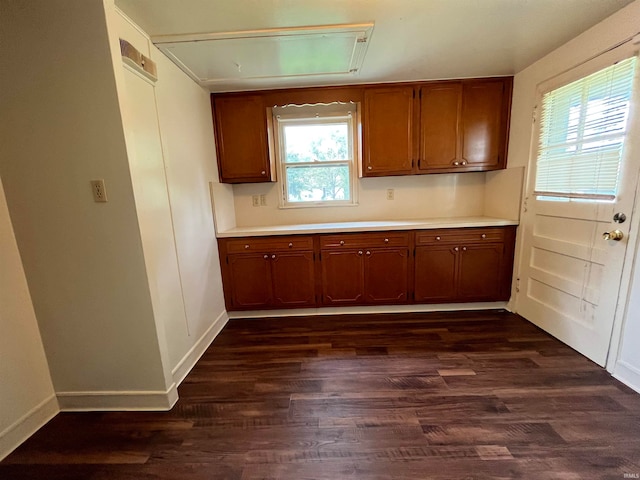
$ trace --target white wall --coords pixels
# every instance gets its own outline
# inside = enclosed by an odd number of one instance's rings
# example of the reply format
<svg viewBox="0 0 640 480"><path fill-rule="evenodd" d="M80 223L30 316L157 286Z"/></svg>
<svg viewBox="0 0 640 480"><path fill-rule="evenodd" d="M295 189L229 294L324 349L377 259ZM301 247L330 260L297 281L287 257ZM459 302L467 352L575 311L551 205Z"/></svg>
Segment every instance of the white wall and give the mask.
<svg viewBox="0 0 640 480"><path fill-rule="evenodd" d="M156 319L164 328L163 336L174 381L179 383L227 321L222 290L220 268L214 229L209 183L217 180L215 149L209 93L196 84L151 44L147 35L109 2L106 3L112 45L116 46L122 37L157 63L158 82L149 82L123 68L119 55L114 56L114 66L127 139L130 164L148 274Z"/></svg>
<svg viewBox="0 0 640 480"><path fill-rule="evenodd" d="M484 203L485 173L466 173L458 174L418 175L359 179L359 206L286 209L278 209L279 184L239 184L233 186L237 226L252 226L368 220L418 219L422 218L459 216L474 216L483 215ZM263 194L267 195L267 207L252 207L251 195ZM394 200L386 200L386 191L389 187L394 189Z"/></svg>
<svg viewBox="0 0 640 480"><path fill-rule="evenodd" d="M36 430L57 413L58 408L40 335L16 242L11 224L1 181L0 182L0 333L0 406L0 460L4 457Z"/></svg>
<svg viewBox="0 0 640 480"><path fill-rule="evenodd" d="M170 352L174 374L191 349L204 337L207 338L199 348L206 347L223 326L227 319L224 301L217 244L215 234L209 183L218 182L210 94L195 83L153 46L150 57L157 62L159 79L156 88L157 104L167 183L172 215L176 250L182 287L186 324L180 325L178 330L168 334L171 339Z"/></svg>
<svg viewBox="0 0 640 480"><path fill-rule="evenodd" d="M114 394L135 397L147 395L162 408L162 396L166 400L167 383L159 345L146 273L106 27L104 6L101 0L3 0L1 4L0 31L2 48L0 81L0 172L53 381L60 402L70 408L78 407L99 397L108 403ZM109 203L93 203L89 181L100 178L105 179Z"/></svg>

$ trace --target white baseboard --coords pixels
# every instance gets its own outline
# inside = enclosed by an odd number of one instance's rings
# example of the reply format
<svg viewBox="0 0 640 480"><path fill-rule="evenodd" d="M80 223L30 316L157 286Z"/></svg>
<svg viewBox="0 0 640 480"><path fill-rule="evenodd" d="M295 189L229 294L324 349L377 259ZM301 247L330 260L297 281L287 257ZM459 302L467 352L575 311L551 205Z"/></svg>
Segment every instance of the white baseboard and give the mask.
<svg viewBox="0 0 640 480"><path fill-rule="evenodd" d="M240 311L229 312L229 318L252 318L304 316L325 315L364 314L405 313L439 312L448 311L489 310L503 309L507 309L507 302L478 302L474 303L434 304L400 305L363 306L343 307L331 307L296 309L268 310Z"/></svg>
<svg viewBox="0 0 640 480"><path fill-rule="evenodd" d="M52 418L60 411L55 394L53 394L41 402L7 428L0 432L0 461L6 457Z"/></svg>
<svg viewBox="0 0 640 480"><path fill-rule="evenodd" d="M171 409L178 399L177 386L174 382L167 391L102 391L68 392L56 392L61 411L166 411Z"/></svg>
<svg viewBox="0 0 640 480"><path fill-rule="evenodd" d="M623 383L637 392L640 393L640 369L629 364L623 361L617 361L613 377L617 379Z"/></svg>
<svg viewBox="0 0 640 480"><path fill-rule="evenodd" d="M229 317L226 311L223 311L182 359L172 371L173 380L176 385L180 385L184 379L188 374L213 341L222 330L228 321Z"/></svg>

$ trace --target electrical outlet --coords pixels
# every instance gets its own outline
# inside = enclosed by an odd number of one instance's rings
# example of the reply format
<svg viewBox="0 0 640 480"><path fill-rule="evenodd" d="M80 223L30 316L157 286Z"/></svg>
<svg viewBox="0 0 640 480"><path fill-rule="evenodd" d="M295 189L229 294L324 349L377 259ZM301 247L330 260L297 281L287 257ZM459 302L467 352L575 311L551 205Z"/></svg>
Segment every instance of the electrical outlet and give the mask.
<svg viewBox="0 0 640 480"><path fill-rule="evenodd" d="M266 196L265 194L261 194L260 197L260 206L265 206L267 205Z"/></svg>
<svg viewBox="0 0 640 480"><path fill-rule="evenodd" d="M257 207L260 206L260 196L258 195L252 195L252 205L253 207Z"/></svg>
<svg viewBox="0 0 640 480"><path fill-rule="evenodd" d="M386 199L389 200L394 200L394 189L387 189L386 192Z"/></svg>
<svg viewBox="0 0 640 480"><path fill-rule="evenodd" d="M98 180L93 180L90 182L95 203L96 202L107 202L107 196L105 184L103 178Z"/></svg>

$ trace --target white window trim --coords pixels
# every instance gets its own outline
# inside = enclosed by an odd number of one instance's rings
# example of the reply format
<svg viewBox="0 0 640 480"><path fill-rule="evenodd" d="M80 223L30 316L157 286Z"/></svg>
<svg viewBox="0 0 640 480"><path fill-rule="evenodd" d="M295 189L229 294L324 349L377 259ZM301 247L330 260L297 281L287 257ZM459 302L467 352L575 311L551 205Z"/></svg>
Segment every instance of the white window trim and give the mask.
<svg viewBox="0 0 640 480"><path fill-rule="evenodd" d="M357 168L360 157L359 122L359 105L355 103L334 103L330 104L308 105L290 105L286 107L272 107L270 114L273 124L273 145L276 158L278 181L280 191L279 208L284 209L314 208L321 207L345 207L358 206L358 195ZM337 120L347 120L350 132L349 144L348 146L351 152L351 159L336 161L310 162L297 162L296 165L305 166L349 165L349 181L351 196L350 200L288 202L286 179L285 146L281 140L283 136L283 127L288 124L299 123L332 123ZM291 113L282 113L282 108L293 107L297 109Z"/></svg>

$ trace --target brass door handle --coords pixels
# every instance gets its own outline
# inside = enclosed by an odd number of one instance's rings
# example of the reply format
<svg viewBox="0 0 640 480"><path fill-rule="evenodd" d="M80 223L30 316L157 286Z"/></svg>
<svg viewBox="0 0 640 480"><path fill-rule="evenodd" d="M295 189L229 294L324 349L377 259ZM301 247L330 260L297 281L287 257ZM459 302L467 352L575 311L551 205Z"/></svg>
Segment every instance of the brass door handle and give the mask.
<svg viewBox="0 0 640 480"><path fill-rule="evenodd" d="M610 232L604 232L603 235L603 239L608 240L620 241L624 236L623 232L619 230L614 230Z"/></svg>

